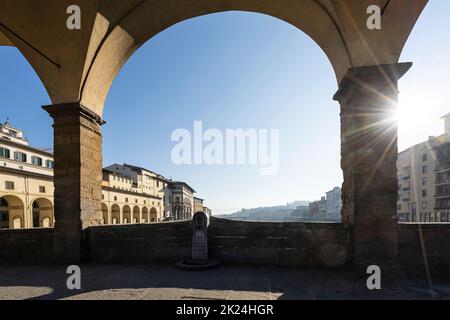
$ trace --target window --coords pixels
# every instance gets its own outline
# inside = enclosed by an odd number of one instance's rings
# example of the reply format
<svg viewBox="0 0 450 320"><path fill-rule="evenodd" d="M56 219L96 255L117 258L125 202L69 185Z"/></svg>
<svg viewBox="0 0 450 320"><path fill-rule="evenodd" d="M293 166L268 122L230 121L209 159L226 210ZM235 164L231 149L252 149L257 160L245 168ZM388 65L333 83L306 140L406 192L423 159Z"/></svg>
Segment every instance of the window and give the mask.
<svg viewBox="0 0 450 320"><path fill-rule="evenodd" d="M146 200L144 200L144 206L146 204Z"/></svg>
<svg viewBox="0 0 450 320"><path fill-rule="evenodd" d="M14 182L10 181L5 181L5 189L8 190L13 190L15 189Z"/></svg>
<svg viewBox="0 0 450 320"><path fill-rule="evenodd" d="M24 153L16 151L15 153L14 151L14 160L22 162L27 162L27 155Z"/></svg>
<svg viewBox="0 0 450 320"><path fill-rule="evenodd" d="M422 197L427 197L427 190L422 190Z"/></svg>
<svg viewBox="0 0 450 320"><path fill-rule="evenodd" d="M46 190L45 186L39 186L39 193L45 193L46 191Z"/></svg>
<svg viewBox="0 0 450 320"><path fill-rule="evenodd" d="M105 196L106 195L102 194L102 200L106 199L105 198Z"/></svg>
<svg viewBox="0 0 450 320"><path fill-rule="evenodd" d="M138 203L138 201L139 200L135 199L135 203Z"/></svg>
<svg viewBox="0 0 450 320"><path fill-rule="evenodd" d="M425 178L422 178L422 185L427 185L428 181L427 177L423 177Z"/></svg>
<svg viewBox="0 0 450 320"><path fill-rule="evenodd" d="M32 156L31 159L32 164L38 166L42 166L43 162L42 158L34 156Z"/></svg>
<svg viewBox="0 0 450 320"><path fill-rule="evenodd" d="M125 198L125 202L129 203L128 202L128 198Z"/></svg>
<svg viewBox="0 0 450 320"><path fill-rule="evenodd" d="M423 162L427 161L427 153L424 153L422 156L422 160Z"/></svg>
<svg viewBox="0 0 450 320"><path fill-rule="evenodd" d="M400 211L402 210L402 205L400 204L398 204L398 209L397 207L398 211Z"/></svg>
<svg viewBox="0 0 450 320"><path fill-rule="evenodd" d="M10 150L5 148L0 148L0 157L9 159L10 157Z"/></svg>
<svg viewBox="0 0 450 320"><path fill-rule="evenodd" d="M422 167L422 172L423 174L427 174L428 172L428 168L426 165Z"/></svg>
<svg viewBox="0 0 450 320"><path fill-rule="evenodd" d="M50 169L53 169L54 167L54 162L50 160L46 160L46 167Z"/></svg>
<svg viewBox="0 0 450 320"><path fill-rule="evenodd" d="M117 201L117 196L114 196L114 201Z"/></svg>
<svg viewBox="0 0 450 320"><path fill-rule="evenodd" d="M421 206L423 210L424 209L427 209L427 202L425 201L423 201Z"/></svg>
<svg viewBox="0 0 450 320"><path fill-rule="evenodd" d="M417 203L413 202L411 204L411 210L414 214L416 212L417 208L416 204Z"/></svg>

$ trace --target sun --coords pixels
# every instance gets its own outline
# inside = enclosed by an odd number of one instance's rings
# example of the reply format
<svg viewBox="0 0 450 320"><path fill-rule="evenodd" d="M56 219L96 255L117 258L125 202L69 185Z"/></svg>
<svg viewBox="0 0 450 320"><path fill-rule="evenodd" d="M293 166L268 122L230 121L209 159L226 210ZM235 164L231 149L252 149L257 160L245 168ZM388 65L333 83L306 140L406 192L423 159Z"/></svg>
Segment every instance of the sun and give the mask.
<svg viewBox="0 0 450 320"><path fill-rule="evenodd" d="M413 130L418 127L423 123L424 113L424 107L429 106L429 101L427 97L420 93L416 93L412 94L399 95L399 101L396 113L396 118L398 122L398 126L404 130Z"/></svg>

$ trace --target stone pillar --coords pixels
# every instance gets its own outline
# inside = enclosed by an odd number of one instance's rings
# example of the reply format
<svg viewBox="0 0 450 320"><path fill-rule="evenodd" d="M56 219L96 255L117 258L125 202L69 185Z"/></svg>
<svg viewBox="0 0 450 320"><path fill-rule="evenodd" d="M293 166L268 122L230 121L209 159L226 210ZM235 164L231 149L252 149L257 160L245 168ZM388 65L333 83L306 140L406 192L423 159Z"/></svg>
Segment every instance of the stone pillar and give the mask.
<svg viewBox="0 0 450 320"><path fill-rule="evenodd" d="M343 206L342 211L343 223L351 227L352 253L354 265L364 268L373 264L377 265L385 269L395 266L398 250L397 201L398 193L397 170L396 165L398 152L397 143L397 121L395 117L397 108L398 92L398 81L411 67L411 63L371 66L350 69L340 84L339 90L333 98L341 104L341 165L344 175L344 181L342 193Z"/></svg>
<svg viewBox="0 0 450 320"><path fill-rule="evenodd" d="M102 220L101 194L102 172L102 139L100 126L104 123L100 117L79 103L67 103L69 104L52 105L43 107L54 120L54 184L55 188L54 197L55 224L54 251L57 262L66 263L79 263L82 258L82 231L87 227L100 224Z"/></svg>

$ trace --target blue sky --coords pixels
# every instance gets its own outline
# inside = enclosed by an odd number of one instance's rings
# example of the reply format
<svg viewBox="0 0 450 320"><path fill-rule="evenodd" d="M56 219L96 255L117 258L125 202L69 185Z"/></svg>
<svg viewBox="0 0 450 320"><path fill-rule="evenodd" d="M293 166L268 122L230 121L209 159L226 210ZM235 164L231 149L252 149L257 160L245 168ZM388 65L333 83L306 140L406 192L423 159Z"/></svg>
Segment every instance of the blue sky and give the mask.
<svg viewBox="0 0 450 320"><path fill-rule="evenodd" d="M229 12L196 18L177 24L148 41L127 63L114 81L105 105L104 119L108 122L103 128L104 142L104 165L125 162L147 167L168 177L189 182L214 211L218 213L252 207L281 204L297 200L314 200L342 182L342 173L340 169L340 150L339 105L331 99L338 86L330 64L321 49L301 31L286 23L271 17L253 13ZM400 81L399 145L402 149L442 132L443 126L439 117L450 111L450 89L450 24L445 13L450 11L450 1L432 0L417 25L405 48L401 61L414 61L414 68ZM194 120L202 120L205 128L232 129L238 128L280 129L280 169L277 175L261 176L258 166L175 166L169 157L174 143L169 139L174 129L185 128L192 131ZM0 47L0 80L1 96L0 121L10 116L12 124L24 129L33 146L47 147L52 145L51 119L39 106L51 103L48 96L33 70L14 48Z"/></svg>

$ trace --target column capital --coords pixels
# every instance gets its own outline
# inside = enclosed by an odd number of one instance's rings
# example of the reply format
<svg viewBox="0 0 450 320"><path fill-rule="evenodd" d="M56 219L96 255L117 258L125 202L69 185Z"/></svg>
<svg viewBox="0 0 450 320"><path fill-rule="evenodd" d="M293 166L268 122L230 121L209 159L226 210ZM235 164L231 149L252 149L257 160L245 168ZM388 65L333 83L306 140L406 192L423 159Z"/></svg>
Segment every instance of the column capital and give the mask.
<svg viewBox="0 0 450 320"><path fill-rule="evenodd" d="M402 63L386 64L367 66L352 68L348 69L346 74L339 84L339 89L333 97L334 101L339 101L344 98L353 86L360 88L370 87L370 83L384 78L385 82L392 83L392 88L397 88L397 81L413 66L412 62Z"/></svg>
<svg viewBox="0 0 450 320"><path fill-rule="evenodd" d="M82 116L87 119L98 124L100 126L106 123L99 115L90 109L84 106L78 102L74 102L72 103L67 103L57 104L42 106L43 109L48 112L51 117L54 118L59 116L78 115Z"/></svg>

